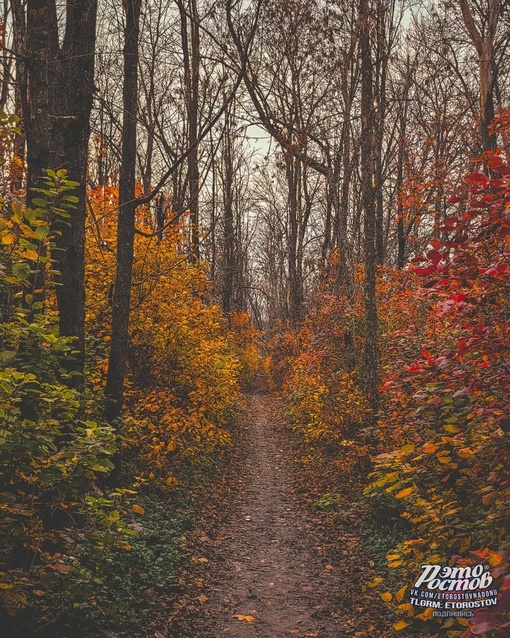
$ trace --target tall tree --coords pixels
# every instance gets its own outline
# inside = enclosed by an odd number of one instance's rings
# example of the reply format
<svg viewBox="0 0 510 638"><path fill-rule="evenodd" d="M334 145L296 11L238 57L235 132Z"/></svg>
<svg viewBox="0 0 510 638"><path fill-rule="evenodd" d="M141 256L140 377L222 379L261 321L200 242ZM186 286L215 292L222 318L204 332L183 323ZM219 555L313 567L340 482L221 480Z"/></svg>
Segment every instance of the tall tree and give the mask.
<svg viewBox="0 0 510 638"><path fill-rule="evenodd" d="M378 325L376 295L376 268L377 258L376 235L376 212L374 187L373 183L374 175L373 145L374 137L373 108L373 64L371 50L371 13L369 0L359 0L359 46L362 80L361 93L361 182L364 229L364 255L365 277L364 285L366 329L364 361L365 382L370 406L375 417L378 407L378 344L377 333Z"/></svg>
<svg viewBox="0 0 510 638"><path fill-rule="evenodd" d="M222 308L228 317L233 309L234 283L236 272L236 243L234 213L234 196L233 181L234 177L232 128L232 114L229 108L225 113L225 124L223 138L223 150L224 162L222 167L223 181L223 249L224 257L222 295Z"/></svg>
<svg viewBox="0 0 510 638"><path fill-rule="evenodd" d="M122 156L119 180L119 204L117 234L117 254L115 287L113 292L111 345L106 390L107 403L106 414L110 421L120 417L123 399L129 339L129 321L134 250L135 216L137 205L135 194L137 135L139 37L140 25L141 0L126 0L124 4L125 16L124 47L123 117L122 140Z"/></svg>
<svg viewBox="0 0 510 638"><path fill-rule="evenodd" d="M489 133L489 126L494 118L494 99L493 94L496 77L496 66L494 57L496 36L501 9L501 0L484 0L479 3L474 3L482 15L478 27L472 9L468 0L459 0L465 26L478 56L479 68L480 112L481 142L483 152L496 148L496 136Z"/></svg>
<svg viewBox="0 0 510 638"><path fill-rule="evenodd" d="M87 161L90 130L89 120L93 101L97 0L68 0L66 4L64 34L60 37L56 0L27 0L26 19L22 0L12 0L16 36L14 45L25 49L15 51L26 63L18 65L19 85L27 147L27 199L29 204L33 195L30 189L37 187L45 169L67 169L69 178L79 183L75 191L79 199L77 207L68 223L61 223L56 240L57 249L53 255L59 275L56 289L61 335L77 337L77 350L76 369L82 370L84 363L84 333L85 311L84 266Z"/></svg>
<svg viewBox="0 0 510 638"><path fill-rule="evenodd" d="M188 7L180 0L178 4L181 17L181 32L184 67L184 82L187 119L187 140L189 151L187 162L187 175L186 179L189 192L189 205L191 228L192 259L199 259L199 192L200 188L199 151L198 145L199 139L199 91L200 69L200 27L197 0L189 0Z"/></svg>
<svg viewBox="0 0 510 638"><path fill-rule="evenodd" d="M26 141L24 131L24 122L23 103L26 104L27 86L27 69L25 56L17 55L15 63L15 91L14 102L16 115L20 118L19 125L19 131L15 137L13 153L15 157L19 158L19 170L12 175L11 180L11 187L13 191L17 191L22 188L23 178L23 170L26 159ZM14 0L11 5L12 11L13 35L13 51L20 52L26 51L26 35L25 12L23 3Z"/></svg>

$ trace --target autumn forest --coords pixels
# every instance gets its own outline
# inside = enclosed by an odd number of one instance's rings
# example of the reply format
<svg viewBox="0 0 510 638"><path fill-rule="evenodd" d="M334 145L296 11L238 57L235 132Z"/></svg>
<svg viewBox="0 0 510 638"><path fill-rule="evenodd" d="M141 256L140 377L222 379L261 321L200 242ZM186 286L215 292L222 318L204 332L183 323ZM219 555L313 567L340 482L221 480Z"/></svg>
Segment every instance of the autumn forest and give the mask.
<svg viewBox="0 0 510 638"><path fill-rule="evenodd" d="M0 632L1 638L348 638L509 638L510 627L510 1L497 0L3 0L0 27Z"/></svg>

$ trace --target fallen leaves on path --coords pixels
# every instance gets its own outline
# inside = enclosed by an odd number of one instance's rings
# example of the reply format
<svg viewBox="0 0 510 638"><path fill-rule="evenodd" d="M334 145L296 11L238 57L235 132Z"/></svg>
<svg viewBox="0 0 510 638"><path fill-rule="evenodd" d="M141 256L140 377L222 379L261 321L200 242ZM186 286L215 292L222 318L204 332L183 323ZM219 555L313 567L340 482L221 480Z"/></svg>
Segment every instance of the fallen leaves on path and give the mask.
<svg viewBox="0 0 510 638"><path fill-rule="evenodd" d="M242 615L236 614L232 617L239 621L253 622L256 619L252 616L248 615Z"/></svg>
<svg viewBox="0 0 510 638"><path fill-rule="evenodd" d="M299 455L282 416L279 401L263 395L252 395L240 421L252 424L249 428L236 430L238 446L234 449L223 479L204 497L202 528L188 537L188 590L183 597L189 602L170 626L172 638L218 638L225 631L233 635L250 635L257 626L272 638L296 635L310 638L348 636L355 638L386 638L406 634L396 618L388 618L380 592L370 591L383 581L374 573L372 560L365 554L363 541L352 518L333 518L329 512L319 512L314 504L324 490L319 476L311 469L305 473L301 463L293 458ZM277 468L273 462L278 443L287 445ZM377 628L368 624L375 616L378 620ZM194 589L193 601L188 597Z"/></svg>

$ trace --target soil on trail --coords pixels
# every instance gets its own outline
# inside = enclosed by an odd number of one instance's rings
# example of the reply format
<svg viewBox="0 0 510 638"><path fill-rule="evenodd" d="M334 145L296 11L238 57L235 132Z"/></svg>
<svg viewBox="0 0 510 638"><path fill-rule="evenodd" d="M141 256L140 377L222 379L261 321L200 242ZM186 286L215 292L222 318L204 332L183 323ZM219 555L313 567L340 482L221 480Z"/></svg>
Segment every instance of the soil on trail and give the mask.
<svg viewBox="0 0 510 638"><path fill-rule="evenodd" d="M201 530L195 536L192 560L194 567L189 577L191 594L168 635L195 638L275 638L297 636L324 638L347 636L391 636L391 630L383 620L378 602L362 593L362 585L373 576L368 559L361 554L359 538L345 529L340 539L325 538L324 530L295 480L292 449L288 442L289 433L283 426L278 401L264 394L252 394L247 399L247 405L240 424L242 453L228 479L227 495L222 506L213 503Z"/></svg>

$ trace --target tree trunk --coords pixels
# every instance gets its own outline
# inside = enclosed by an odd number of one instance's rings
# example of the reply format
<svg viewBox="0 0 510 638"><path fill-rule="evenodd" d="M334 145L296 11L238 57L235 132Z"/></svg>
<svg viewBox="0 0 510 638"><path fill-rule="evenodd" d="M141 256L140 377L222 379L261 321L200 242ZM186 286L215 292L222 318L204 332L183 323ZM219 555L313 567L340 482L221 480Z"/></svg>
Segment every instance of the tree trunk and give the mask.
<svg viewBox="0 0 510 638"><path fill-rule="evenodd" d="M495 115L494 109L493 88L494 65L493 52L493 42L490 40L484 43L482 55L480 58L480 101L481 123L481 138L483 151L494 150L497 144L496 135L489 132L489 127L493 120Z"/></svg>
<svg viewBox="0 0 510 638"><path fill-rule="evenodd" d="M119 417L122 409L129 341L129 324L131 289L134 251L135 217L136 210L135 193L138 87L139 28L141 0L127 0L125 4L126 18L124 49L123 123L122 142L122 159L119 180L119 200L116 277L112 308L112 328L111 345L106 390L107 403L106 408L106 416L111 421Z"/></svg>
<svg viewBox="0 0 510 638"><path fill-rule="evenodd" d="M351 188L351 180L353 168L353 163L351 143L351 103L347 88L344 88L344 99L347 106L345 117L342 127L341 141L342 155L341 161L342 165L342 182L340 196L335 190L335 198L333 201L335 209L337 244L340 252L339 257L339 280L338 278L339 289L342 293L352 297L353 291L353 282L349 246L348 230L349 204Z"/></svg>
<svg viewBox="0 0 510 638"><path fill-rule="evenodd" d="M399 136L397 156L397 165L395 191L397 200L397 268L401 270L404 266L406 257L406 244L407 236L405 228L405 221L404 217L405 213L402 198L402 189L404 178L404 168L407 155L407 130L409 99L409 92L411 84L412 70L409 56L408 54L406 64L406 77L402 95L402 102L398 117L399 121Z"/></svg>
<svg viewBox="0 0 510 638"><path fill-rule="evenodd" d="M210 151L212 159L211 162L211 213L210 220L211 236L210 240L211 244L211 279L214 283L216 281L217 259L216 234L216 209L217 173L216 166L215 147L213 141L212 131L210 134Z"/></svg>
<svg viewBox="0 0 510 638"><path fill-rule="evenodd" d="M23 170L26 159L26 143L24 119L25 110L27 103L27 72L25 56L17 55L15 65L15 112L20 119L18 125L19 133L15 136L13 152L14 158L17 158L18 166L14 162L11 174L11 188L12 192L17 192L22 188L23 182ZM15 52L22 53L26 52L26 25L24 8L22 3L14 0L11 4L12 11L13 31L13 48Z"/></svg>
<svg viewBox="0 0 510 638"><path fill-rule="evenodd" d="M361 90L361 175L362 202L364 217L364 254L365 276L364 286L366 333L364 359L364 373L367 393L374 423L378 408L378 342L377 335L378 325L376 295L376 263L377 259L376 240L376 212L374 198L373 174L373 81L370 32L370 15L369 0L360 0L359 8L360 24L360 36L359 41L362 83Z"/></svg>
<svg viewBox="0 0 510 638"><path fill-rule="evenodd" d="M188 146L190 150L187 162L187 184L189 191L189 205L191 228L191 260L199 259L199 170L198 127L199 92L200 52L200 30L197 4L196 0L189 0L189 6L190 26L188 35L188 17L184 5L179 1L179 7L181 18L181 34L184 63L184 76L187 114L188 120Z"/></svg>
<svg viewBox="0 0 510 638"><path fill-rule="evenodd" d="M386 42L386 31L387 9L384 4L379 1L377 5L377 58L376 71L377 79L375 83L376 89L375 102L377 106L375 115L374 136L374 176L376 208L376 240L377 264L383 265L385 256L384 226L383 169L383 154L384 128L386 116L386 92L388 52Z"/></svg>
<svg viewBox="0 0 510 638"><path fill-rule="evenodd" d="M298 325L304 317L304 304L301 257L299 247L299 191L301 187L300 170L300 160L294 157L292 153L285 153L287 164L288 198L288 279L287 302L287 314L293 325Z"/></svg>
<svg viewBox="0 0 510 638"><path fill-rule="evenodd" d="M487 11L483 17L485 25L483 31L479 30L475 22L468 0L460 0L460 6L465 26L478 55L479 65L480 111L481 143L483 152L495 149L497 141L496 136L489 133L489 126L494 118L494 104L493 95L495 79L494 45L501 8L499 0L487 0Z"/></svg>
<svg viewBox="0 0 510 638"><path fill-rule="evenodd" d="M402 195L401 191L403 183L403 175L405 152L405 121L401 121L401 127L400 136L397 159L397 165L396 186L395 190L397 199L397 267L400 271L404 267L405 261L406 243L406 239L404 223L404 208L402 200Z"/></svg>
<svg viewBox="0 0 510 638"><path fill-rule="evenodd" d="M55 0L28 0L27 7L26 36L26 55L26 77L21 67L20 90L27 144L27 205L33 196L30 189L38 186L44 169L67 169L69 179L79 183L76 192L79 202L68 223L59 223L60 234L56 238L57 249L54 253L55 267L58 272L56 291L61 335L77 337L75 369L83 372L84 359L85 288L84 281L87 156L90 131L90 115L93 99L97 0L68 0L66 7L65 33L61 45L59 40L56 5ZM14 0L13 6L17 31L24 29L22 23L23 8L19 0Z"/></svg>
<svg viewBox="0 0 510 638"><path fill-rule="evenodd" d="M6 27L10 10L8 0L4 0L3 4L2 29L0 35L0 44L3 52L2 55L2 73L0 95L0 108L5 111L9 95L12 70L12 57L6 50Z"/></svg>
<svg viewBox="0 0 510 638"><path fill-rule="evenodd" d="M224 257L222 303L222 309L228 315L231 313L233 304L234 284L234 279L236 267L234 216L233 205L233 172L232 149L232 128L230 124L230 112L227 110L225 114L225 119L223 153L224 166L223 193L223 202L224 206L223 221L223 245Z"/></svg>
<svg viewBox="0 0 510 638"><path fill-rule="evenodd" d="M326 186L326 200L325 204L326 208L325 212L324 229L324 235L321 248L321 255L323 266L326 267L327 261L330 253L332 236L332 215L333 209L332 200L334 196L332 192L332 188L335 188L332 178L328 178Z"/></svg>

